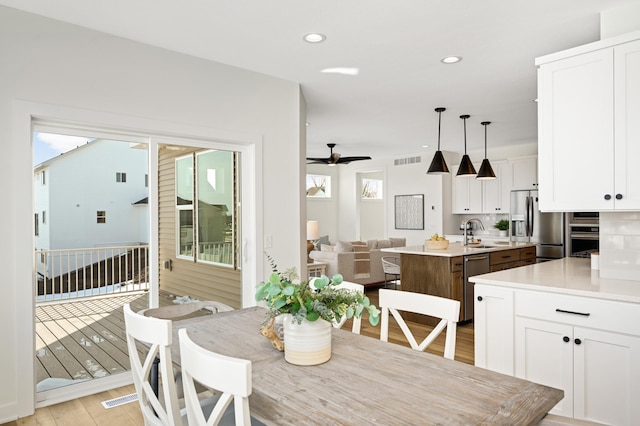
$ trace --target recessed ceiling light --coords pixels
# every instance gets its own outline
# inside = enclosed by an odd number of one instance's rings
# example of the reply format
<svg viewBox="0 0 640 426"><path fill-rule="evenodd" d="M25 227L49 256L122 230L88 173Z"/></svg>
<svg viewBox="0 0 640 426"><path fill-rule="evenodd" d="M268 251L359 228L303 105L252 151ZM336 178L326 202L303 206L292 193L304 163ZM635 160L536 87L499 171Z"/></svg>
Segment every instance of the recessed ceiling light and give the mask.
<svg viewBox="0 0 640 426"><path fill-rule="evenodd" d="M332 68L326 68L320 71L323 73L333 73L337 74L350 75L354 76L359 74L359 68L349 67L336 67Z"/></svg>
<svg viewBox="0 0 640 426"><path fill-rule="evenodd" d="M420 147L425 148L429 148L429 145L423 145Z"/></svg>
<svg viewBox="0 0 640 426"><path fill-rule="evenodd" d="M458 56L449 56L442 58L441 61L446 64L451 64L459 62L462 60L462 57Z"/></svg>
<svg viewBox="0 0 640 426"><path fill-rule="evenodd" d="M318 43L322 42L326 40L326 35L325 35L321 33L309 33L305 35L304 34L303 38L306 42L313 43Z"/></svg>

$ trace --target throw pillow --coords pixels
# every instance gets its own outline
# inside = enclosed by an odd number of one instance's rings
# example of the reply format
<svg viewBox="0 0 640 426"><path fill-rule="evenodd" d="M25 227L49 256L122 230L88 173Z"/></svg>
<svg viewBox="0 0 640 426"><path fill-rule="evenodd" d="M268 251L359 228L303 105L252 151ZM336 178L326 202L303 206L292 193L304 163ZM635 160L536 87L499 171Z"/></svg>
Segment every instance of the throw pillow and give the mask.
<svg viewBox="0 0 640 426"><path fill-rule="evenodd" d="M389 239L391 243L391 247L405 247L406 245L406 238L389 238Z"/></svg>
<svg viewBox="0 0 640 426"><path fill-rule="evenodd" d="M322 236L315 242L315 246L314 249L316 250L320 250L322 245L329 245L330 243L328 235L324 235L326 236Z"/></svg>
<svg viewBox="0 0 640 426"><path fill-rule="evenodd" d="M354 252L351 242L337 241L334 251L334 252L338 253L343 252Z"/></svg>
<svg viewBox="0 0 640 426"><path fill-rule="evenodd" d="M321 251L324 252L334 252L335 246L333 246L326 244L322 244L320 247Z"/></svg>
<svg viewBox="0 0 640 426"><path fill-rule="evenodd" d="M377 240L368 240L367 242L367 246L368 246L370 250L376 249L378 248L377 244Z"/></svg>
<svg viewBox="0 0 640 426"><path fill-rule="evenodd" d="M377 247L379 249L392 247L391 242L390 240L386 239L384 240L378 240Z"/></svg>

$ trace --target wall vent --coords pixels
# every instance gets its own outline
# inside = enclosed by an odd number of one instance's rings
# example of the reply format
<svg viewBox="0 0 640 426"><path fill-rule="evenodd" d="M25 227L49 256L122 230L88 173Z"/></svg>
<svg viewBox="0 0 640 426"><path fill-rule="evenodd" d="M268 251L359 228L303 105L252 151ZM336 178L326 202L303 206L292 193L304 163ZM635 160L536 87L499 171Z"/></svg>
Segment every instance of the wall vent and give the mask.
<svg viewBox="0 0 640 426"><path fill-rule="evenodd" d="M138 399L137 393L133 393L102 402L103 408L108 409L113 408L119 406L139 400Z"/></svg>
<svg viewBox="0 0 640 426"><path fill-rule="evenodd" d="M409 157L405 158L397 159L394 160L394 165L397 166L411 164L420 163L421 161L421 156L415 156L413 157Z"/></svg>

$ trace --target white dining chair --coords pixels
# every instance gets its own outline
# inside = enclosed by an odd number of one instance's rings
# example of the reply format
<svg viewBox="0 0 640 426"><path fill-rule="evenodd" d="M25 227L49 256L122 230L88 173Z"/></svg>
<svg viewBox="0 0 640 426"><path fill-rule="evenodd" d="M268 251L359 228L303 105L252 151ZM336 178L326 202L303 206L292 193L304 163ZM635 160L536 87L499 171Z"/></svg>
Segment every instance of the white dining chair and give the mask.
<svg viewBox="0 0 640 426"><path fill-rule="evenodd" d="M453 360L455 355L456 333L456 328L459 318L460 302L456 300L419 293L386 289L379 289L379 303L382 314L380 338L384 342L388 341L389 313L391 313L400 327L411 346L413 350L424 351L438 336L447 327L444 352L444 357ZM411 312L426 315L440 319L440 321L427 337L419 345L399 311Z"/></svg>
<svg viewBox="0 0 640 426"><path fill-rule="evenodd" d="M352 290L360 292L364 295L364 285L346 281L344 281L335 287L338 289L343 289ZM361 322L362 318L356 318L355 315L352 319L352 332L356 334L360 334L361 330ZM345 314L341 319L333 321L333 326L336 328L340 328L344 325L347 319Z"/></svg>
<svg viewBox="0 0 640 426"><path fill-rule="evenodd" d="M342 282L334 287L338 289L343 289L359 291L364 295L364 285L346 281L342 281ZM361 330L361 318L356 318L355 315L352 319L352 332L356 334L360 334ZM341 318L333 321L333 327L340 329L344 325L347 320L346 315ZM314 281L319 278L313 277L309 281L309 285L313 288Z"/></svg>
<svg viewBox="0 0 640 426"><path fill-rule="evenodd" d="M223 303L216 301L190 301L192 302L181 303L155 308L149 308L138 312L144 315L156 318L174 320L194 313L198 311L208 311L212 314L231 311L235 309Z"/></svg>
<svg viewBox="0 0 640 426"><path fill-rule="evenodd" d="M252 392L252 364L248 360L226 356L207 350L198 345L190 339L186 329L179 329L180 356L183 375L183 383L188 424L194 426L206 426L222 424L232 424L245 426L263 424L250 417L249 398ZM198 393L196 389L196 383L206 386L219 395L212 411L208 412L203 411Z"/></svg>
<svg viewBox="0 0 640 426"><path fill-rule="evenodd" d="M138 399L146 425L159 426L172 426L184 424L180 411L174 376L171 352L172 336L172 321L149 317L133 312L129 304L124 304L125 330L132 374ZM159 360L158 377L163 386L157 396L149 380L152 367L157 357ZM139 348L149 347L147 354L139 353Z"/></svg>

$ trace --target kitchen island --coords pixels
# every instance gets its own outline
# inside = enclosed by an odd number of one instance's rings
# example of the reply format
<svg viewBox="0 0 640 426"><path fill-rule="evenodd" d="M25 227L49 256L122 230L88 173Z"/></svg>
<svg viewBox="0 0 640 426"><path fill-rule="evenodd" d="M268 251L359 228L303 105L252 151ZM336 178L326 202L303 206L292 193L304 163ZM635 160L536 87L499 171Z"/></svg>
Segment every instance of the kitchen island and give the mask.
<svg viewBox="0 0 640 426"><path fill-rule="evenodd" d="M468 282L468 278L474 274L502 270L535 263L535 244L527 243L511 243L507 242L490 244L471 244L465 247L461 242L450 243L447 249L438 250L434 249L429 249L424 246L413 246L382 249L382 251L399 254L401 259L401 290L429 294L459 300L461 304L460 321L470 321L473 317L473 285ZM407 314L407 318L413 321L429 325L436 325L438 320L417 314Z"/></svg>
<svg viewBox="0 0 640 426"><path fill-rule="evenodd" d="M640 416L640 298L640 282L600 278L599 271L591 269L590 259L566 258L518 268L477 276L470 279L475 283L475 365L481 367L565 390L565 397L550 413L607 424L624 425L636 424Z"/></svg>

